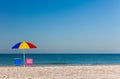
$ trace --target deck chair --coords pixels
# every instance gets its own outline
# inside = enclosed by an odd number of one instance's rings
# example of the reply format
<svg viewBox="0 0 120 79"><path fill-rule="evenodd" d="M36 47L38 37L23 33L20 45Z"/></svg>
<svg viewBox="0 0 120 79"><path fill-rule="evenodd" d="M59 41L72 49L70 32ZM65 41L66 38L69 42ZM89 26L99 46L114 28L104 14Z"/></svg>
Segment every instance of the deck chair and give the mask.
<svg viewBox="0 0 120 79"><path fill-rule="evenodd" d="M20 58L15 58L14 61L14 65L17 66L21 66L22 64L22 62Z"/></svg>
<svg viewBox="0 0 120 79"><path fill-rule="evenodd" d="M31 58L26 58L26 66L32 66L33 64L33 59Z"/></svg>

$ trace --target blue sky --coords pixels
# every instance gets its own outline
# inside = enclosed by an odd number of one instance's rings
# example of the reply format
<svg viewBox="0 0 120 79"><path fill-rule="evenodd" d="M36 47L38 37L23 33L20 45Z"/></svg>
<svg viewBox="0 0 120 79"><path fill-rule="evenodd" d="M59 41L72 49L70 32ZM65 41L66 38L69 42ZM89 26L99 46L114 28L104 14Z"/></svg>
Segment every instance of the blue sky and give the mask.
<svg viewBox="0 0 120 79"><path fill-rule="evenodd" d="M0 50L10 50L13 45L18 42L23 41L28 41L33 43L37 45L38 48L35 50L40 50L40 52L44 52L42 51L49 52L53 51L58 52L67 52L94 51L119 51L120 49L120 1L118 0L0 0L0 32L1 36L0 43Z"/></svg>

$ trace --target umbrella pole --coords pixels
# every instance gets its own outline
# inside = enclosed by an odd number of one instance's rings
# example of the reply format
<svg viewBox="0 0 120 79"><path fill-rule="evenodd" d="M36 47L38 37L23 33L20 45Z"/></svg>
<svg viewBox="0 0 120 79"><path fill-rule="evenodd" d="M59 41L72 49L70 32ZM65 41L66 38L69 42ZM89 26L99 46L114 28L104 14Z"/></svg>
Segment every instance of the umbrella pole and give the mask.
<svg viewBox="0 0 120 79"><path fill-rule="evenodd" d="M23 49L23 64L25 68L25 51Z"/></svg>

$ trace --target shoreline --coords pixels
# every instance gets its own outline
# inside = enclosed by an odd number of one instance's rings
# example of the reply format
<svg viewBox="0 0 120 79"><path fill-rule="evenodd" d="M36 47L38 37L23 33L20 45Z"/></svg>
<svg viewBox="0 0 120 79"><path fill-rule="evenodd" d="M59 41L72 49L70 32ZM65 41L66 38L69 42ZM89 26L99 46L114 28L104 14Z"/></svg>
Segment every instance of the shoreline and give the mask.
<svg viewBox="0 0 120 79"><path fill-rule="evenodd" d="M35 67L48 66L120 66L120 64L44 64L34 65L34 64L30 66L25 66L28 67ZM19 66L13 65L0 65L0 67L24 67L24 65Z"/></svg>
<svg viewBox="0 0 120 79"><path fill-rule="evenodd" d="M52 66L54 65L50 65L48 66L29 66L25 67L21 66L14 66L0 67L0 79L120 79L120 65L91 65L93 66L89 65L62 65L56 66L58 65L54 66L56 65Z"/></svg>

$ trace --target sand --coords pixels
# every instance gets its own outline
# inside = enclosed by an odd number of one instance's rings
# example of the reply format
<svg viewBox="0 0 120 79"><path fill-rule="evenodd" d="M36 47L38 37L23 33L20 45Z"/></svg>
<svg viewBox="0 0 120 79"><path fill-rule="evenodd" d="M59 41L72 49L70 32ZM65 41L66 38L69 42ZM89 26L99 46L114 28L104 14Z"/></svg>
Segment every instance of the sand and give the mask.
<svg viewBox="0 0 120 79"><path fill-rule="evenodd" d="M85 65L81 66L83 65L79 66L81 65L75 66L67 66L60 65L58 66L42 66L26 67L0 67L0 79L120 79L120 65L100 65L86 66Z"/></svg>

